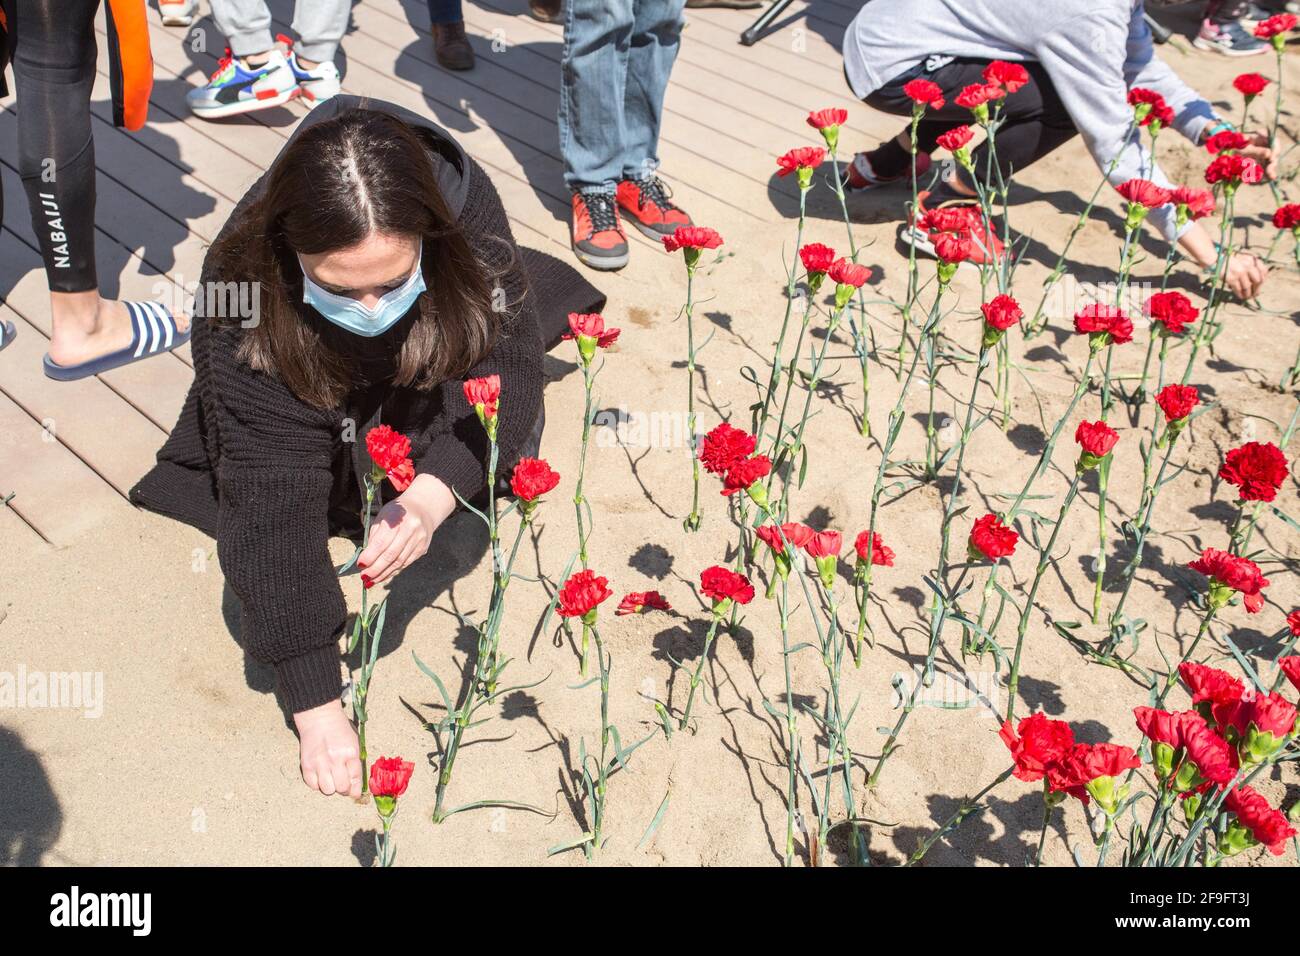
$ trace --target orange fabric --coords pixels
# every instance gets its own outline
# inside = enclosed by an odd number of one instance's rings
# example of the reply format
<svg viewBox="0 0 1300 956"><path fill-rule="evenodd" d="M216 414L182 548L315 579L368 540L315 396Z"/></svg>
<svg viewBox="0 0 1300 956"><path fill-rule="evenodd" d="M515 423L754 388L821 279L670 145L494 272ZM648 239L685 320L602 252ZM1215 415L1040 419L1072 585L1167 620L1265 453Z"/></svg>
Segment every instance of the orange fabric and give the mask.
<svg viewBox="0 0 1300 956"><path fill-rule="evenodd" d="M116 83L113 91L114 123L133 131L141 129L146 123L153 78L153 62L150 47L145 0L106 0L109 34L110 76Z"/></svg>

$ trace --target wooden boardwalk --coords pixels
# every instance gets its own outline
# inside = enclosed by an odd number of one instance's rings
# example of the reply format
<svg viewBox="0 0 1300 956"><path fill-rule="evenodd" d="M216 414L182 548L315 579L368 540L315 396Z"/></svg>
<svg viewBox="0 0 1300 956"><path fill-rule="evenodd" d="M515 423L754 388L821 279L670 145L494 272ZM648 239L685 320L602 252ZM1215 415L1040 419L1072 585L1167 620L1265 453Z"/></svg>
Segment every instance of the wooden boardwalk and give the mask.
<svg viewBox="0 0 1300 956"><path fill-rule="evenodd" d="M40 367L51 330L47 290L16 167L16 107L13 95L0 103L0 169L6 215L0 234L0 316L16 323L19 336L0 356L0 496L13 495L0 512L0 536L8 546L63 545L128 505L125 492L151 464L182 403L192 373L188 348L72 384L47 381ZM102 50L92 108L98 172L97 252L100 281L106 296L166 298L197 279L204 253L236 203L281 147L306 109L297 104L232 120L208 123L190 116L183 96L214 69L224 44L203 3L201 20L188 29L162 27L155 10L150 10L155 76L148 127L133 135L111 126L102 10L98 24ZM384 98L431 115L456 134L495 179L519 241L567 256L567 194L563 186L556 123L562 29L529 19L524 0L467 0L464 15L479 62L473 72L453 73L436 66L423 0L365 0L356 4L342 48L345 91ZM837 42L857 6L848 0L795 3L774 34L752 49L735 40L754 12L692 10L665 109L660 156L678 199L701 222L746 220L754 228L780 219L766 193L794 184L771 185L774 144L812 142L804 122L810 101L845 102ZM289 32L292 2L271 2L275 30ZM613 301L623 280L617 274L600 278Z"/></svg>

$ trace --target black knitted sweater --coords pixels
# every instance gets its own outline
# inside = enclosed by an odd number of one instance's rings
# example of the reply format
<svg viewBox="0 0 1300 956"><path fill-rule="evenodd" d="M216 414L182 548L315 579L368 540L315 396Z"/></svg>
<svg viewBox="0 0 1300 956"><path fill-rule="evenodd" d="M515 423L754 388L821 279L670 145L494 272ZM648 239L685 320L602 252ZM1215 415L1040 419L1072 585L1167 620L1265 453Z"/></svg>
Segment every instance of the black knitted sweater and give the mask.
<svg viewBox="0 0 1300 956"><path fill-rule="evenodd" d="M360 475L370 467L363 440L366 427L382 422L410 436L417 473L433 474L468 501L485 488L487 440L456 379L426 392L391 384L392 343L356 337L366 373L341 407L327 412L305 405L274 375L255 371L237 357L242 330L237 322L209 322L195 315L191 343L195 377L177 423L151 471L130 491L132 502L193 525L216 537L221 570L242 604L241 637L249 655L274 667L284 705L296 713L338 698L341 690L339 644L348 611L327 546L331 534L355 534L361 508ZM506 302L521 304L506 316L491 353L464 377L500 374L503 389L498 435L502 468L516 461L535 432L541 403L544 345L554 344L568 311L597 311L605 299L571 268L546 255L516 248L501 202L487 175L446 132L425 118L386 102L340 95L313 110L299 129L353 107L385 110L432 132L439 149L433 157L443 194L481 262L501 276ZM264 175L234 210L233 223L263 187ZM200 288L212 281L239 281L239 276L214 275L206 261ZM386 498L396 493L385 483Z"/></svg>

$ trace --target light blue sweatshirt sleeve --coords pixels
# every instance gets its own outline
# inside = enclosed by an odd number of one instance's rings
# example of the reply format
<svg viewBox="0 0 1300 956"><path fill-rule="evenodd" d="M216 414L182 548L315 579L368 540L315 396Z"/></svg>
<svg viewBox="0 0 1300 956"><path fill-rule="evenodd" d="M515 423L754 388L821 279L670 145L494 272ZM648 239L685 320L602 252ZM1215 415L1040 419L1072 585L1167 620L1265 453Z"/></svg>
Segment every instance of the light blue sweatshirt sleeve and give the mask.
<svg viewBox="0 0 1300 956"><path fill-rule="evenodd" d="M1160 93L1175 115L1173 127L1193 143L1198 143L1202 133L1216 118L1211 104L1179 78L1175 71L1155 55L1152 33L1143 15L1143 5L1139 4L1133 9L1127 46L1125 69L1125 80L1127 88L1142 87Z"/></svg>
<svg viewBox="0 0 1300 956"><path fill-rule="evenodd" d="M1138 129L1132 127L1132 112L1127 101L1132 26L1127 5L1116 4L1039 38L1036 52L1095 161L1115 186L1134 178L1148 179L1168 189L1173 185L1156 164ZM1177 229L1175 205L1167 204L1151 211L1148 219L1168 241L1174 241L1186 230ZM1186 97L1194 94L1174 78L1184 99L1184 110L1192 108ZM1161 95L1174 89L1158 72L1146 74L1165 84ZM1133 17L1141 18L1141 4L1131 9ZM1154 60L1153 55L1144 68L1149 71ZM1143 75L1141 66L1133 75ZM1145 46L1150 47L1149 30Z"/></svg>

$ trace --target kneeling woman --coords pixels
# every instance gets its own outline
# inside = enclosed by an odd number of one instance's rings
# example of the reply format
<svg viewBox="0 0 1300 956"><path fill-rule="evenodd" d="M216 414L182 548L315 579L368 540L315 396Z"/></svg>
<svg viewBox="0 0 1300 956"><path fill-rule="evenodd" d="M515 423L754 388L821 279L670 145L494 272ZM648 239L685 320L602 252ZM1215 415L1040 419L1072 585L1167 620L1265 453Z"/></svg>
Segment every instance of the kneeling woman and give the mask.
<svg viewBox="0 0 1300 956"><path fill-rule="evenodd" d="M411 437L416 477L402 493L389 487L359 563L374 583L383 583L426 552L432 535L456 508L455 494L471 500L485 489L486 438L462 392L463 378L497 374L504 385L498 432L502 470L534 451L540 438L543 346L557 340L568 311L596 311L603 303L600 294L563 263L515 246L499 197L485 173L443 129L415 114L384 102L340 95L311 113L231 216L205 260L192 340L195 381L157 464L130 493L132 501L213 534L225 578L242 603L242 641L249 655L274 667L282 700L295 717L304 781L324 794L360 794L357 736L342 707L339 642L348 613L327 545L334 533L359 538L366 430L382 422ZM218 318L211 305L230 289L252 290L257 313Z"/></svg>

